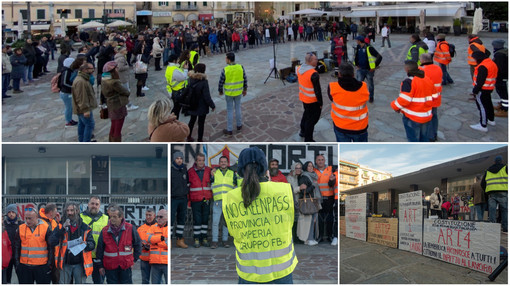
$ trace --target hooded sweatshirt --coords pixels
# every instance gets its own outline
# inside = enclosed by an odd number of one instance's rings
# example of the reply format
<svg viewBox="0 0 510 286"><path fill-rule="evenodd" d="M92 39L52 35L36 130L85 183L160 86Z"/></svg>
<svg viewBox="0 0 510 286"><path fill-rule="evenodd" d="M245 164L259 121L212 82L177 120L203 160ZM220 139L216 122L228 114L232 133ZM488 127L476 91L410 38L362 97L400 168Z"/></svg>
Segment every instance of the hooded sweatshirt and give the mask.
<svg viewBox="0 0 510 286"><path fill-rule="evenodd" d="M320 77L318 73L313 73L311 77L311 80L314 88L314 92L316 96L317 100L317 102L322 108L323 104L322 93L320 83ZM312 69L316 68L312 66L305 63L300 67L297 71L298 76L303 74Z"/></svg>

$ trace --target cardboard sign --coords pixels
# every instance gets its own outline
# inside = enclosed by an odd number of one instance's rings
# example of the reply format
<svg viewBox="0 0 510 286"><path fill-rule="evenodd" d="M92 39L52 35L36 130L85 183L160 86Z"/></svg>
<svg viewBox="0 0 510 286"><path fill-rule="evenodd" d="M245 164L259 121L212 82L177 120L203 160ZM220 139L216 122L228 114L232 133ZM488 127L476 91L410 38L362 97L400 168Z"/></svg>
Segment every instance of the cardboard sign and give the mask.
<svg viewBox="0 0 510 286"><path fill-rule="evenodd" d="M498 267L500 258L500 231L501 225L496 223L492 223L468 221L461 221L434 219L426 219L424 223L423 255L450 263L469 268L473 270L490 274Z"/></svg>
<svg viewBox="0 0 510 286"><path fill-rule="evenodd" d="M367 198L367 192L362 194L347 196L346 201L346 236L350 238L366 241L366 220Z"/></svg>
<svg viewBox="0 0 510 286"><path fill-rule="evenodd" d="M345 236L346 234L346 223L345 216L341 216L339 222L340 231L340 235L341 235Z"/></svg>
<svg viewBox="0 0 510 286"><path fill-rule="evenodd" d="M420 254L422 254L423 211L422 200L422 190L418 191L399 194L399 247L397 248L404 250Z"/></svg>
<svg viewBox="0 0 510 286"><path fill-rule="evenodd" d="M368 224L367 241L378 244L394 248L398 247L398 218L372 218L368 218Z"/></svg>

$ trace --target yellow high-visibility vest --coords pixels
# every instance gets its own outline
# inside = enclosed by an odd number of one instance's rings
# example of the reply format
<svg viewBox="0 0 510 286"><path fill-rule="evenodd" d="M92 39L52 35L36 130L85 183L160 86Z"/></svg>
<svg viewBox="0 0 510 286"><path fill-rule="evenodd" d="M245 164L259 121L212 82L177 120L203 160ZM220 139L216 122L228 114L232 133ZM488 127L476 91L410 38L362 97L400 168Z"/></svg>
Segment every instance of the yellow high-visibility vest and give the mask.
<svg viewBox="0 0 510 286"><path fill-rule="evenodd" d="M212 187L213 197L214 201L220 201L222 200L222 196L236 187L233 182L234 176L234 172L228 168L224 175L221 171L220 169L217 169L214 175L214 184L213 182Z"/></svg>
<svg viewBox="0 0 510 286"><path fill-rule="evenodd" d="M224 88L224 92L226 96L237 96L242 94L244 87L243 67L239 64L235 64L233 65L229 65L224 68L225 78Z"/></svg>
<svg viewBox="0 0 510 286"><path fill-rule="evenodd" d="M166 69L165 73L165 77L167 81L167 85L166 87L169 94L173 93L171 92L173 91L177 91L183 89L187 82L187 80L179 82L173 81L173 73L175 69L179 69L182 73L182 69L181 69L177 66L168 66Z"/></svg>
<svg viewBox="0 0 510 286"><path fill-rule="evenodd" d="M96 246L94 250L92 252L92 258L96 258L96 252L98 241L99 236L102 230L108 223L108 216L104 214L96 221L91 225L92 219L91 217L82 213L80 215L84 223L86 223L92 230L92 235Z"/></svg>
<svg viewBox="0 0 510 286"><path fill-rule="evenodd" d="M498 191L508 191L508 175L506 171L506 167L504 167L500 169L498 173L494 173L487 171L486 173L485 182L486 180L486 185L485 192Z"/></svg>
<svg viewBox="0 0 510 286"><path fill-rule="evenodd" d="M222 208L229 232L233 236L236 249L236 269L239 277L248 281L260 283L270 282L285 277L293 272L298 262L295 252L292 237L292 228L294 221L294 205L292 189L290 184L277 182L264 182L259 184L261 188L259 196L245 209L242 196L241 187L224 194Z"/></svg>

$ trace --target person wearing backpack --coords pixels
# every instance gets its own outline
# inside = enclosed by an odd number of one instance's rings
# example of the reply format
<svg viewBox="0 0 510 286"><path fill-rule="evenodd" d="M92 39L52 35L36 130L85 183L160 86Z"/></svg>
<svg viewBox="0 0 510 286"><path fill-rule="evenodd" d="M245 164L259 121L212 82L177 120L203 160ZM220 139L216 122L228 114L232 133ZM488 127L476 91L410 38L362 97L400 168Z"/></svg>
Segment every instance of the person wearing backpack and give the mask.
<svg viewBox="0 0 510 286"><path fill-rule="evenodd" d="M453 84L454 82L448 72L448 66L452 60L450 49L450 44L445 40L446 34L438 34L436 38L437 40L437 45L434 54L434 60L439 63L443 73L442 85Z"/></svg>
<svg viewBox="0 0 510 286"><path fill-rule="evenodd" d="M72 107L72 87L73 81L71 78L73 71L71 68L72 63L76 60L73 58L66 58L63 63L63 70L59 77L59 82L58 86L60 89L60 96L64 104L65 108L65 123L66 121L65 127L70 127L75 126L79 123L72 119L73 110Z"/></svg>
<svg viewBox="0 0 510 286"><path fill-rule="evenodd" d="M191 135L196 121L198 117L198 135L197 142L203 142L204 129L206 117L209 112L209 107L214 111L216 106L211 98L208 81L205 73L207 65L200 63L195 66L194 71L190 71L188 85L191 89L190 93L191 95L191 103L188 112L191 117L188 126L190 130L190 134L187 138L187 142L193 142L194 140Z"/></svg>

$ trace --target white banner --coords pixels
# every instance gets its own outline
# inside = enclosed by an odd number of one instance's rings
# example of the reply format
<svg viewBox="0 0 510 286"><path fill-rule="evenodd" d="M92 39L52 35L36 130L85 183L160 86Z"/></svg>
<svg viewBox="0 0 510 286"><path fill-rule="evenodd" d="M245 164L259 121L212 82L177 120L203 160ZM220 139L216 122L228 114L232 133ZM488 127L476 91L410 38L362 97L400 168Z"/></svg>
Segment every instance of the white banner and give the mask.
<svg viewBox="0 0 510 286"><path fill-rule="evenodd" d="M346 215L346 237L352 238L360 240L366 241L367 231L366 221L367 199L367 193L360 194L347 196L346 201L345 213Z"/></svg>
<svg viewBox="0 0 510 286"><path fill-rule="evenodd" d="M422 237L423 217L422 194L422 190L418 191L399 194L399 249L400 249L420 254L422 254Z"/></svg>
<svg viewBox="0 0 510 286"><path fill-rule="evenodd" d="M461 221L434 219L426 219L424 223L423 255L450 263L469 268L473 270L490 274L496 269L500 262L499 256L500 246L500 231L501 225L496 223L491 223L468 221Z"/></svg>

